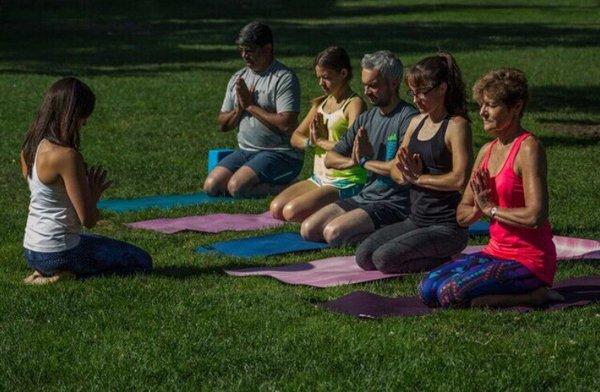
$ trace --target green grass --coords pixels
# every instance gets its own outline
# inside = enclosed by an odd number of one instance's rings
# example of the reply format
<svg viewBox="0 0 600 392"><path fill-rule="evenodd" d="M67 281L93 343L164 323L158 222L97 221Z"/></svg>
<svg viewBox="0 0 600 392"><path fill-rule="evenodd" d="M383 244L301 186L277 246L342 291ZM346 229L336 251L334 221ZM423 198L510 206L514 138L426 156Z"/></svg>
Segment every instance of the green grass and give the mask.
<svg viewBox="0 0 600 392"><path fill-rule="evenodd" d="M267 278L234 278L223 275L222 267L293 263L351 252L351 248L249 261L194 254L195 246L238 236L230 233L208 235L192 233L170 236L126 229L122 224L134 220L225 211L262 212L270 200L123 214L106 214L94 232L139 244L153 255L156 272L147 276L66 282L49 287L25 287L20 281L28 272L21 250L29 194L17 165L20 143L47 87L61 75L76 74L97 93L97 109L83 131L83 151L89 163L105 165L115 183L107 197L130 197L153 194L194 192L200 188L205 172L207 149L234 144L235 134L217 135L216 118L228 77L242 66L232 41L240 27L255 16L266 20L274 28L278 58L297 71L302 87L302 113L319 90L310 67L315 53L333 43L347 48L357 69L362 53L391 48L408 65L442 47L454 53L470 86L486 70L502 66L520 67L528 75L533 96L523 123L540 137L548 151L552 225L557 234L600 239L600 205L599 66L600 13L596 1L330 1L245 1L237 5L214 0L177 5L162 1L116 2L33 2L9 0L0 7L0 181L0 293L0 390L66 389L343 390L596 390L600 389L599 305L555 313L519 314L473 310L442 312L424 317L365 322L321 310L313 305L359 289L387 295L414 295L419 277L324 289L288 286ZM598 265L591 262L561 262L557 278L596 274ZM475 104L471 103L476 149L486 142ZM303 173L307 175L313 162L307 161ZM357 77L352 85L361 92Z"/></svg>

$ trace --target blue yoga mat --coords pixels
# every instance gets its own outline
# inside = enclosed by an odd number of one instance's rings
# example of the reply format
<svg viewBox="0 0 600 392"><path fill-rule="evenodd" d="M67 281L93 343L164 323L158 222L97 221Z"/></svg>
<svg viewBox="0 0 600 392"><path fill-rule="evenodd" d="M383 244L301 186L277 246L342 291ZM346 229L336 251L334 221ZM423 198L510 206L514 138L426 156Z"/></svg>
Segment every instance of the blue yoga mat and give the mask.
<svg viewBox="0 0 600 392"><path fill-rule="evenodd" d="M468 232L471 235L488 235L489 233L489 222L483 221L477 221L469 227Z"/></svg>
<svg viewBox="0 0 600 392"><path fill-rule="evenodd" d="M173 195L163 195L151 196L134 199L111 199L101 200L98 204L99 209L116 212L123 212L138 211L152 208L167 209L175 207L195 205L222 202L229 202L235 200L230 197L213 197L203 193L194 193L196 194Z"/></svg>
<svg viewBox="0 0 600 392"><path fill-rule="evenodd" d="M287 233L279 233L229 241L219 242L196 248L196 252L200 253L215 252L221 253L227 255L241 257L267 256L294 252L323 249L329 246L325 243L306 241L297 233L285 232Z"/></svg>

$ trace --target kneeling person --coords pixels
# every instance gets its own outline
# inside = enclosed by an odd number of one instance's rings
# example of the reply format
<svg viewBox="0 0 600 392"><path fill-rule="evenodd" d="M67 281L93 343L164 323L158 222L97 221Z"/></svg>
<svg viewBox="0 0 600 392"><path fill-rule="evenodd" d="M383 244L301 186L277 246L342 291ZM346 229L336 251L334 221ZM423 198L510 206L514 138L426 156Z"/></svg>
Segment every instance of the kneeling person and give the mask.
<svg viewBox="0 0 600 392"><path fill-rule="evenodd" d="M375 107L360 115L349 130L326 156L325 163L327 167L338 169L347 169L358 165L363 167L370 173L366 185L358 195L325 206L303 222L301 229L302 236L306 239L316 241L324 240L334 246L360 240L370 233L382 227L405 219L409 209L408 186L396 184L390 177L391 162L398 147L398 140L402 139L411 119L417 113L414 108L399 98L398 91L403 69L401 61L390 51L379 51L364 56L362 60L362 80L367 98Z"/></svg>
<svg viewBox="0 0 600 392"><path fill-rule="evenodd" d="M302 169L303 155L301 151L294 150L290 144L290 137L296 125L299 111L300 88L296 74L273 58L273 37L269 27L259 22L253 22L241 29L237 41L241 55L247 66L235 73L230 80L218 120L222 133L237 127L239 149L222 160L215 169L210 172L204 184L204 189L209 195L228 194L235 196L256 197L278 192L295 179Z"/></svg>

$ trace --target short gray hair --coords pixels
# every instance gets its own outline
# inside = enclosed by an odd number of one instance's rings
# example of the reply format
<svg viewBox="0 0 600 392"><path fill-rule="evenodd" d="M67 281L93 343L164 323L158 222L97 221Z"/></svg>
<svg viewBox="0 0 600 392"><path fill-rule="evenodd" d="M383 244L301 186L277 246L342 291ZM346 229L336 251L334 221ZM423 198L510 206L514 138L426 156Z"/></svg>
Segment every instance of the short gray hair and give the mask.
<svg viewBox="0 0 600 392"><path fill-rule="evenodd" d="M378 69L380 72L387 81L391 81L402 78L403 72L403 65L400 59L393 53L387 50L382 50L369 54L365 54L361 62L362 69Z"/></svg>

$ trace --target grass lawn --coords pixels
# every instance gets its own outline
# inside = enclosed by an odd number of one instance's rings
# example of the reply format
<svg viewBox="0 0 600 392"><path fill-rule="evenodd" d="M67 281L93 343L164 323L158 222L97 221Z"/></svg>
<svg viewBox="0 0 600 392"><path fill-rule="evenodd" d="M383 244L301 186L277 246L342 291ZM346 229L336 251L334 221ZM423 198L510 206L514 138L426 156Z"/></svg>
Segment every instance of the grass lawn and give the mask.
<svg viewBox="0 0 600 392"><path fill-rule="evenodd" d="M357 71L361 55L379 49L393 49L407 65L442 48L454 53L470 88L482 73L499 66L513 66L526 71L533 96L523 123L540 137L548 152L552 223L556 234L600 239L600 99L600 13L597 1L541 0L466 1L462 0L348 1L198 1L179 5L164 1L4 1L0 9L0 234L0 390L123 390L127 389L244 390L600 390L600 305L553 313L518 314L477 310L441 312L426 317L365 321L326 312L313 305L360 289L387 295L412 295L421 276L327 289L288 286L267 278L234 278L223 275L223 267L295 263L335 255L351 254L350 248L248 261L194 254L193 248L218 240L256 235L252 233L210 235L189 233L169 236L126 229L122 223L143 219L220 212L263 212L270 199L160 211L116 214L106 213L94 232L134 243L150 251L155 261L153 275L65 282L47 287L27 287L20 282L28 272L21 250L29 193L16 163L21 142L47 87L60 76L75 74L91 86L97 96L96 110L83 131L82 150L89 163L106 166L114 183L105 197L131 197L164 193L185 193L199 190L206 174L207 149L235 145L235 133L217 134L216 119L228 78L243 65L232 42L239 28L254 17L266 20L274 29L277 58L297 71L302 86L302 116L307 112L309 99L320 93L311 66L315 53L333 43L348 49ZM598 273L597 262L560 262L557 279ZM483 132L475 104L471 103L476 149L489 139ZM313 162L307 158L303 175L308 175ZM352 84L361 92L359 77Z"/></svg>

